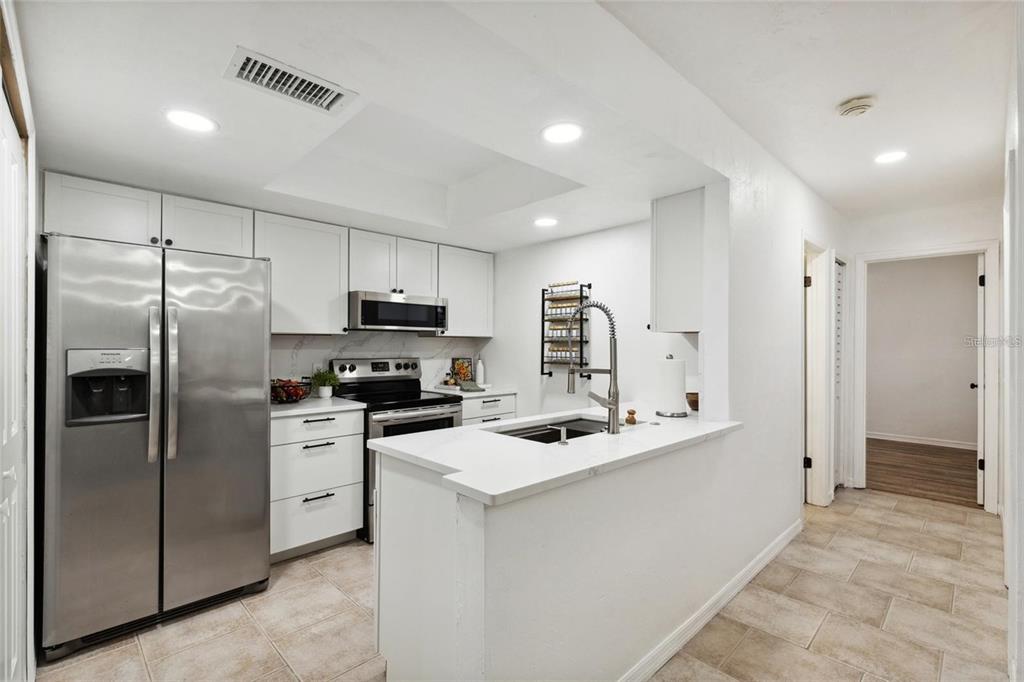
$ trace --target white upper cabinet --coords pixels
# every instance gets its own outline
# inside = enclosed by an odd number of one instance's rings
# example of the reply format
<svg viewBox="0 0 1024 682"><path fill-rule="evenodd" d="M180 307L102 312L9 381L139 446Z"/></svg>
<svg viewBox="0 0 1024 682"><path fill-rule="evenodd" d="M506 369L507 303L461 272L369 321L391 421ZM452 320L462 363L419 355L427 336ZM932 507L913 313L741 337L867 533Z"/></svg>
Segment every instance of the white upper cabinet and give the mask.
<svg viewBox="0 0 1024 682"><path fill-rule="evenodd" d="M702 316L705 207L705 189L699 189L654 200L652 204L651 263L651 330L661 332L699 332L702 328Z"/></svg>
<svg viewBox="0 0 1024 682"><path fill-rule="evenodd" d="M491 337L493 333L493 254L441 245L438 251L439 266L438 271L438 296L448 299L448 326L447 335L470 337Z"/></svg>
<svg viewBox="0 0 1024 682"><path fill-rule="evenodd" d="M397 238L397 287L400 293L432 297L438 297L438 244L401 238Z"/></svg>
<svg viewBox="0 0 1024 682"><path fill-rule="evenodd" d="M253 257L253 210L165 194L163 198L163 245L177 248L219 254Z"/></svg>
<svg viewBox="0 0 1024 682"><path fill-rule="evenodd" d="M255 256L269 258L271 262L272 333L291 334L345 334L348 318L348 258L349 232L348 228L295 218L257 212L255 216Z"/></svg>
<svg viewBox="0 0 1024 682"><path fill-rule="evenodd" d="M353 291L365 291L386 292L397 291L398 286L397 267L397 237L351 229L349 237L349 289Z"/></svg>
<svg viewBox="0 0 1024 682"><path fill-rule="evenodd" d="M159 193L76 177L47 172L44 176L44 231L61 234L139 244L159 244L161 239L161 197Z"/></svg>

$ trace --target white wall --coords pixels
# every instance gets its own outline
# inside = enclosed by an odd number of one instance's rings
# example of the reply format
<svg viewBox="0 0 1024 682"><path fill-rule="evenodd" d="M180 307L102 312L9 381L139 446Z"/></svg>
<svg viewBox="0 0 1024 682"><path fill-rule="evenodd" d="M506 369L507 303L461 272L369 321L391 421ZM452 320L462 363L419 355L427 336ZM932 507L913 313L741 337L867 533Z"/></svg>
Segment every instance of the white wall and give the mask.
<svg viewBox="0 0 1024 682"><path fill-rule="evenodd" d="M515 386L519 391L517 410L520 416L590 405L587 390L607 394L607 376L595 375L592 381L578 381L576 395L566 393L566 370L555 365L553 377L540 376L540 290L553 282L572 280L593 284L592 298L610 305L617 323L620 396L623 402L640 398L658 359L669 353L687 360L687 373L696 379L698 357L690 335L661 334L648 331L650 303L650 224L640 223L498 253L495 259L495 337L481 353L493 384ZM608 367L607 321L599 311L590 314L590 343L586 351L592 367Z"/></svg>
<svg viewBox="0 0 1024 682"><path fill-rule="evenodd" d="M1002 196L992 196L962 203L943 205L876 216L851 221L844 227L843 242L843 252L849 256L912 248L923 248L960 243L1000 239L1002 226Z"/></svg>
<svg viewBox="0 0 1024 682"><path fill-rule="evenodd" d="M968 384L977 381L977 349L964 344L964 337L977 335L977 255L961 255L868 264L867 272L867 431L869 437L921 438L939 440L952 447L974 447L977 442L977 394Z"/></svg>

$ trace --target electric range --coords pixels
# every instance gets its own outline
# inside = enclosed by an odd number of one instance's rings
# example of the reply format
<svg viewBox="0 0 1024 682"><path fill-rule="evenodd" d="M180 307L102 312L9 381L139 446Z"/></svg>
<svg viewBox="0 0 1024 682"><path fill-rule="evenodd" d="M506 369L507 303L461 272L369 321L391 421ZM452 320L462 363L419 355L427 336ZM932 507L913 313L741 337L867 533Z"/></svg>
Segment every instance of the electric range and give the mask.
<svg viewBox="0 0 1024 682"><path fill-rule="evenodd" d="M371 544L374 540L376 521L374 517L377 473L376 454L365 447L368 439L462 426L462 397L422 390L421 383L422 369L418 358L375 358L363 359L339 358L330 361L329 367L339 378L339 385L334 388L334 396L366 403L364 430L364 525L357 535Z"/></svg>

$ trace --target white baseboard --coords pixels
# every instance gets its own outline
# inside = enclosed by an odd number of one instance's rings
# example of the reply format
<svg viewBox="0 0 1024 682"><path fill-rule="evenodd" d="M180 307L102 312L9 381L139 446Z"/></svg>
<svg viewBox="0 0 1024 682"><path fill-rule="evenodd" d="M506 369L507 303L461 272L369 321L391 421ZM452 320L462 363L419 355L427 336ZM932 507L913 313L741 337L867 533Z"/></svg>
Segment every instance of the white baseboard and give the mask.
<svg viewBox="0 0 1024 682"><path fill-rule="evenodd" d="M873 432L868 432L865 437L870 438L901 442L948 447L960 449L977 450L977 444L972 442L957 441L905 435Z"/></svg>
<svg viewBox="0 0 1024 682"><path fill-rule="evenodd" d="M802 517L789 527L766 547L746 566L694 614L678 627L665 639L652 650L646 654L628 671L620 678L620 682L628 682L648 680L694 636L786 546L802 530L803 522Z"/></svg>

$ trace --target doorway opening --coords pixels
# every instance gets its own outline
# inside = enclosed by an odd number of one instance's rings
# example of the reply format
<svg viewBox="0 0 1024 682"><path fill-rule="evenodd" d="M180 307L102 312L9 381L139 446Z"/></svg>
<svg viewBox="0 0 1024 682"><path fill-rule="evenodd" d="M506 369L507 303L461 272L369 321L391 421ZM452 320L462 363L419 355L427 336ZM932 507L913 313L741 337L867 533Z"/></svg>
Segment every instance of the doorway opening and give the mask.
<svg viewBox="0 0 1024 682"><path fill-rule="evenodd" d="M984 502L984 478L979 466L979 445L984 446L984 399L978 396L984 382L984 347L979 340L985 337L984 256L976 253L870 263L867 267L866 307L866 487L974 507Z"/></svg>

